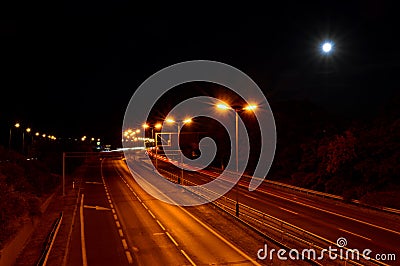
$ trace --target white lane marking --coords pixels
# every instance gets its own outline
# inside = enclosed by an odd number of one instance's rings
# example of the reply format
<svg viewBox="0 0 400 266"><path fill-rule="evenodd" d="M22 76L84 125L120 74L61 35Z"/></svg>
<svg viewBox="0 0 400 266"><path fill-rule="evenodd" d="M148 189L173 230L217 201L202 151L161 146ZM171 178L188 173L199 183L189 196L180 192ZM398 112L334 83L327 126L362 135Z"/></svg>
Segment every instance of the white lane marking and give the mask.
<svg viewBox="0 0 400 266"><path fill-rule="evenodd" d="M141 205L142 204L147 211L148 209L148 208L142 201Z"/></svg>
<svg viewBox="0 0 400 266"><path fill-rule="evenodd" d="M159 225L164 231L166 230L159 220L156 220L156 221Z"/></svg>
<svg viewBox="0 0 400 266"><path fill-rule="evenodd" d="M154 236L162 235L166 234L163 232L159 232L161 233L153 233Z"/></svg>
<svg viewBox="0 0 400 266"><path fill-rule="evenodd" d="M304 206L317 210L330 214L344 218L350 220L367 225L373 227L386 231L399 235L400 235L400 232L396 231L380 226L354 218L350 217L337 213L330 211L314 206L304 203L286 198L272 193L268 193L268 195L271 195L276 197L279 198Z"/></svg>
<svg viewBox="0 0 400 266"><path fill-rule="evenodd" d="M93 182L87 181L84 183L89 184L104 184L101 182Z"/></svg>
<svg viewBox="0 0 400 266"><path fill-rule="evenodd" d="M123 239L121 239L124 249L127 250L128 248L128 246L126 241L123 237Z"/></svg>
<svg viewBox="0 0 400 266"><path fill-rule="evenodd" d="M371 238L368 238L364 236L354 233L350 231L345 230L341 228L339 228L339 230L353 235L367 240L369 241L373 241L372 240Z"/></svg>
<svg viewBox="0 0 400 266"><path fill-rule="evenodd" d="M286 200L304 206L321 211L327 213L341 217L347 219L360 223L373 227L389 232L399 235L400 235L400 232L374 224L360 220L341 214L330 211L314 206L304 203L281 196L271 192L264 189L258 189L261 193L277 197L278 198ZM305 197L306 200L311 201L313 201L306 198Z"/></svg>
<svg viewBox="0 0 400 266"><path fill-rule="evenodd" d="M98 206L94 206L84 205L84 208L99 210L111 210L111 209L104 207Z"/></svg>
<svg viewBox="0 0 400 266"><path fill-rule="evenodd" d="M256 198L256 197L245 194L243 195L245 196L256 200L259 198Z"/></svg>
<svg viewBox="0 0 400 266"><path fill-rule="evenodd" d="M150 211L152 210L148 210L148 211L153 218L155 219L156 218L155 215Z"/></svg>
<svg viewBox="0 0 400 266"><path fill-rule="evenodd" d="M125 251L126 256L128 260L129 265L130 264L133 264L133 259L131 255L130 251Z"/></svg>
<svg viewBox="0 0 400 266"><path fill-rule="evenodd" d="M80 213L80 220L81 238L81 242L82 258L82 262L83 266L87 266L87 258L85 241L84 224L83 207L84 195L83 193L81 198Z"/></svg>
<svg viewBox="0 0 400 266"><path fill-rule="evenodd" d="M126 240L125 241L123 231L122 229L118 229L119 237L120 235L123 246L125 250L125 254L127 258L128 262L128 264L133 264L133 258L130 251L128 249L127 251L128 247ZM110 195L108 192L103 175L102 176L102 177L108 200L113 214L114 219L116 223L117 228L121 228L120 222L118 220L118 216L117 218L116 212L112 203ZM137 248L133 247L134 250L138 250Z"/></svg>
<svg viewBox="0 0 400 266"><path fill-rule="evenodd" d="M210 227L196 217L178 204L172 199L166 195L165 195L170 201L175 203L177 208L179 208L189 216L196 221L206 229L213 234L231 248L237 252L242 256L251 262L252 264L257 265L261 265L256 261L234 245L223 237ZM154 187L151 183L144 179L141 179L146 183L151 186L160 193L162 192L158 189L159 188ZM166 234L170 237L171 237L169 233L167 231Z"/></svg>
<svg viewBox="0 0 400 266"><path fill-rule="evenodd" d="M196 265L193 261L186 253L184 250L181 250L181 252L191 264L191 265L196 266Z"/></svg>
<svg viewBox="0 0 400 266"><path fill-rule="evenodd" d="M178 244L175 240L169 233L170 232L166 232L167 235L176 246L178 246Z"/></svg>
<svg viewBox="0 0 400 266"><path fill-rule="evenodd" d="M278 208L287 212L288 212L298 215L298 213L294 211L281 207L278 207Z"/></svg>

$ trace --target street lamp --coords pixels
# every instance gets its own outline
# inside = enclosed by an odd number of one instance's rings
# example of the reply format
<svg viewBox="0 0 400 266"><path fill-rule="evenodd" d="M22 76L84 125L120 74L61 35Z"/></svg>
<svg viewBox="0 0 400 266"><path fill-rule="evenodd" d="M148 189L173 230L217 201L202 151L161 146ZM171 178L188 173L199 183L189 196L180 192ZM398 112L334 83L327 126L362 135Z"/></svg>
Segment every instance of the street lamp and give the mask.
<svg viewBox="0 0 400 266"><path fill-rule="evenodd" d="M22 135L22 154L25 154L25 133L23 130ZM27 127L29 128L26 128L26 132L29 133L31 132L31 128Z"/></svg>
<svg viewBox="0 0 400 266"><path fill-rule="evenodd" d="M154 139L154 129L159 129L163 126L159 123L158 123L153 126L149 126L149 125L145 123L146 124L143 124L144 131L145 130L149 128L151 129L151 138Z"/></svg>
<svg viewBox="0 0 400 266"><path fill-rule="evenodd" d="M12 132L12 128L14 127L10 127L9 136L9 150L11 150L11 144ZM19 128L20 127L20 123L17 122L14 126L15 128Z"/></svg>
<svg viewBox="0 0 400 266"><path fill-rule="evenodd" d="M192 122L192 120L191 118L187 118L181 121L177 121L173 120L175 119L169 118L165 120L165 121L170 124L177 123L177 144L179 148L180 138L180 129L184 124L188 124ZM181 151L180 160L181 168L181 175L182 176L178 177L178 183L180 184L182 180L183 183L183 165L182 167L183 161L183 151Z"/></svg>
<svg viewBox="0 0 400 266"><path fill-rule="evenodd" d="M229 106L225 104L219 104L216 106L218 109L225 110L233 110L235 113L235 156L236 172L238 172L238 153L238 124L239 113L243 112L244 111L254 111L257 107L257 105L251 105L251 104L244 107L235 105L233 106ZM237 183L236 186L236 214L237 218L239 215L239 198L238 200L239 194L239 190L238 192L239 187Z"/></svg>

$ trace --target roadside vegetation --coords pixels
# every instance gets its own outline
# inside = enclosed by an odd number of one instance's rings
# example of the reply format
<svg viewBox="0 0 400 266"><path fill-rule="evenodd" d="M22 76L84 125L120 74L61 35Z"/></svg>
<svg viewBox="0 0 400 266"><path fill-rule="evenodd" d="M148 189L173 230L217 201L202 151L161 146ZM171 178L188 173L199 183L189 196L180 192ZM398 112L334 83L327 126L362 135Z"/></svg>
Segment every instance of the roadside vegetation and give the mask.
<svg viewBox="0 0 400 266"><path fill-rule="evenodd" d="M59 183L59 179L56 175L52 174L49 168L42 161L31 159L29 160L25 157L17 153L7 150L0 146L0 237L0 248L14 234L16 233L23 223L35 216L40 215L40 206L47 196L54 191Z"/></svg>

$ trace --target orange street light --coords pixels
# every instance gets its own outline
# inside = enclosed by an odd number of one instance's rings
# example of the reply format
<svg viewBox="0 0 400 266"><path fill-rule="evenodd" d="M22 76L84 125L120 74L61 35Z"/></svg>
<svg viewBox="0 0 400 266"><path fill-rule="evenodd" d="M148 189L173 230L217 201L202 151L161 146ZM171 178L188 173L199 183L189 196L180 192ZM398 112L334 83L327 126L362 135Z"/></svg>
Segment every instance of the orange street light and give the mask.
<svg viewBox="0 0 400 266"><path fill-rule="evenodd" d="M225 104L221 103L222 104L218 104L215 106L219 109L226 110L231 110L235 111L235 154L236 168L236 172L238 172L238 156L239 152L238 151L239 147L238 142L238 123L239 113L243 111L254 111L257 107L257 105L251 104L248 105L244 107L235 105L236 106L229 106ZM238 184L236 184L236 216L239 216L239 202L238 195L239 193L238 188Z"/></svg>

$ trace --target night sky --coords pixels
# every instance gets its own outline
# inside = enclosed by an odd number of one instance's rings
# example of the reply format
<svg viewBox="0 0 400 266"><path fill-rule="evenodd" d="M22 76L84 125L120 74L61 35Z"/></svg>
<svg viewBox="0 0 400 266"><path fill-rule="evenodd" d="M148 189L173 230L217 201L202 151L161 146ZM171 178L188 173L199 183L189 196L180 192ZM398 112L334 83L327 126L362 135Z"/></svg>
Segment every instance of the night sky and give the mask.
<svg viewBox="0 0 400 266"><path fill-rule="evenodd" d="M212 2L187 2L186 6L155 3L136 5L134 1L54 1L49 2L33 2L26 6L11 10L3 9L0 20L2 84L1 93L0 119L4 128L15 120L25 121L35 128L64 136L97 136L110 141L120 135L125 109L136 88L153 73L167 66L184 61L205 59L218 61L232 65L249 75L263 90L266 96L278 100L305 99L315 103L330 111L357 115L370 113L397 94L400 56L399 43L398 14L393 2L383 1L280 1L272 5L258 6L243 1L219 6ZM334 52L329 56L322 56L319 46L324 39L330 39L335 43Z"/></svg>

